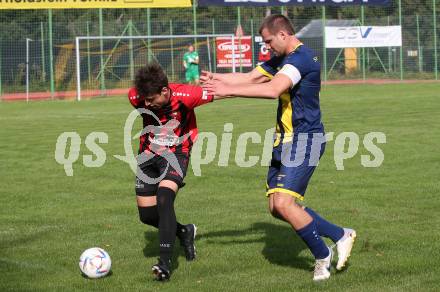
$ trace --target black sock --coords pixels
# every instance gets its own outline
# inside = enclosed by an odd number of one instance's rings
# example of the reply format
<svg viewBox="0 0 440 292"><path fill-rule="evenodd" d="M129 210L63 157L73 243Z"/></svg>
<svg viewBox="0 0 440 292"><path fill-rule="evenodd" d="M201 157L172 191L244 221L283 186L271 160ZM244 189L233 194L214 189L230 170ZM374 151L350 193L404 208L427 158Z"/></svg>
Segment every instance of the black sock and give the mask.
<svg viewBox="0 0 440 292"><path fill-rule="evenodd" d="M174 209L174 200L176 195L174 191L169 188L165 187L159 187L157 193L157 206L159 217L159 247L160 259L166 262L170 261L172 256L176 234L177 225L175 212Z"/></svg>
<svg viewBox="0 0 440 292"><path fill-rule="evenodd" d="M176 234L179 239L181 238L182 234L186 232L186 230L185 225L183 225L178 222L177 223Z"/></svg>
<svg viewBox="0 0 440 292"><path fill-rule="evenodd" d="M155 206L144 207L138 206L139 216L141 222L148 225L158 228L159 224L159 216L158 212L157 205L153 205ZM179 222L175 222L177 223L176 235L180 238L181 233L185 231L186 231L185 226L179 223Z"/></svg>
<svg viewBox="0 0 440 292"><path fill-rule="evenodd" d="M148 225L158 228L159 224L159 217L158 210L157 206L142 207L138 206L139 216L141 222Z"/></svg>

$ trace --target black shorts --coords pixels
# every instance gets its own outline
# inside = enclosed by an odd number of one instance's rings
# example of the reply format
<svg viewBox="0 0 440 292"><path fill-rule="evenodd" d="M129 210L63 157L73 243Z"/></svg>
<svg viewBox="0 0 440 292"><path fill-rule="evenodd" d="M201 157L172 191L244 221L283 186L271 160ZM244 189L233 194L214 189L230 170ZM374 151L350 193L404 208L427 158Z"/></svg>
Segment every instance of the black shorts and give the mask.
<svg viewBox="0 0 440 292"><path fill-rule="evenodd" d="M172 156L168 159L157 155L152 158L138 167L138 172L136 176L135 189L136 195L141 196L154 196L156 195L159 183L163 180L170 180L174 182L181 188L186 184L183 181L187 171L189 159L189 154L183 153L172 153ZM180 167L180 169L176 169L172 165L177 162ZM174 156L177 159L173 160Z"/></svg>

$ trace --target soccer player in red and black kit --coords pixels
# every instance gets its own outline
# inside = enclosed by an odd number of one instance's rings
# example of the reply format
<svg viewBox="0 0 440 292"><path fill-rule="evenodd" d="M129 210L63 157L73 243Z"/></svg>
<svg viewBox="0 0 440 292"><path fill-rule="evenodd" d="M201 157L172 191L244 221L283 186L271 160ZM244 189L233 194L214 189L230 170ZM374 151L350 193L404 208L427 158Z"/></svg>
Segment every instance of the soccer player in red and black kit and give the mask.
<svg viewBox="0 0 440 292"><path fill-rule="evenodd" d="M178 237L183 248L188 261L194 260L196 255L194 244L196 233L196 226L192 224L183 225L177 222L174 207L174 201L179 188L185 185L183 181L187 170L191 149L198 133L194 108L213 101L213 96L207 95L201 87L182 84L168 83L168 78L159 64L152 63L138 70L135 79L135 87L130 89L128 96L130 103L142 113L144 127L140 140L135 192L136 191L138 209L141 222L158 228L159 234L159 262L151 267L156 279L160 281L169 279L171 272L171 260L176 236Z"/></svg>

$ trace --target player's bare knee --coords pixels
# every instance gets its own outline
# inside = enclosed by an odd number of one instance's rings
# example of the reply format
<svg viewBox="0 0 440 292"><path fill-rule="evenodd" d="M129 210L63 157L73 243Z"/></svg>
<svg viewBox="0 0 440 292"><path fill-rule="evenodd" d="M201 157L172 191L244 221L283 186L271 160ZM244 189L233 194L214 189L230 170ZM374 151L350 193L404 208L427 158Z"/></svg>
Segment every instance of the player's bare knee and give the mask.
<svg viewBox="0 0 440 292"><path fill-rule="evenodd" d="M275 193L274 195L273 193L273 203L271 213L273 214L282 215L290 203L290 199L279 193Z"/></svg>
<svg viewBox="0 0 440 292"><path fill-rule="evenodd" d="M137 205L140 207L147 207L156 206L157 204L157 198L154 194L154 196L137 196Z"/></svg>
<svg viewBox="0 0 440 292"><path fill-rule="evenodd" d="M296 199L290 195L289 194L281 193L277 193L273 194L273 200L272 204L274 212L275 212L283 217L285 217L286 214L290 213L295 210L299 210L297 209L302 207L296 203ZM293 208L292 207L298 207L296 208L291 209Z"/></svg>
<svg viewBox="0 0 440 292"><path fill-rule="evenodd" d="M166 180L162 180L159 184L159 187L164 187L168 188L172 190L173 190L176 194L178 190L178 186L177 183L171 180L170 180L164 179Z"/></svg>

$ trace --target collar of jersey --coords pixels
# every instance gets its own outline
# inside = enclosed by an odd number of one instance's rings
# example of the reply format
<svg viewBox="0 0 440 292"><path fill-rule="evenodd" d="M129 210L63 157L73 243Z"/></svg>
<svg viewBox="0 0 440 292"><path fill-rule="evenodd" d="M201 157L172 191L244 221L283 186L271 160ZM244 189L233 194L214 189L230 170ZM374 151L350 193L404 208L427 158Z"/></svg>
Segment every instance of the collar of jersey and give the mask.
<svg viewBox="0 0 440 292"><path fill-rule="evenodd" d="M295 52L299 47L303 45L303 43L301 42L296 46L295 46L293 50L287 55L289 55Z"/></svg>

